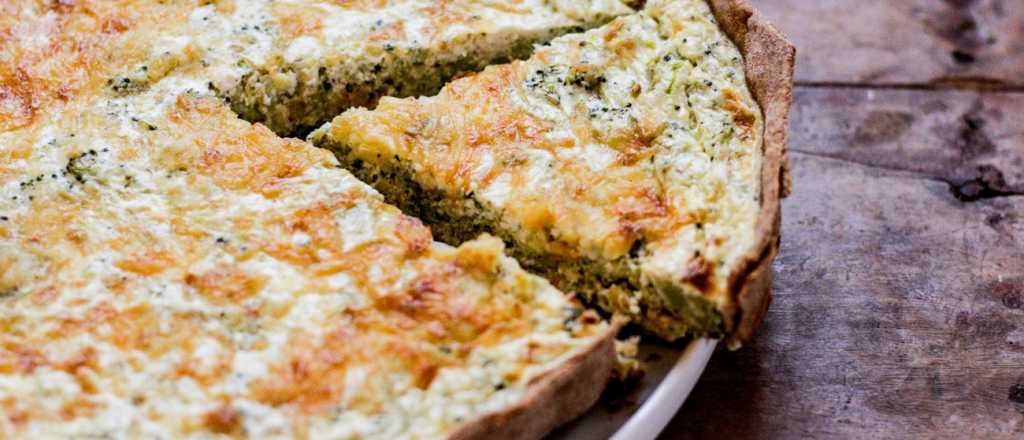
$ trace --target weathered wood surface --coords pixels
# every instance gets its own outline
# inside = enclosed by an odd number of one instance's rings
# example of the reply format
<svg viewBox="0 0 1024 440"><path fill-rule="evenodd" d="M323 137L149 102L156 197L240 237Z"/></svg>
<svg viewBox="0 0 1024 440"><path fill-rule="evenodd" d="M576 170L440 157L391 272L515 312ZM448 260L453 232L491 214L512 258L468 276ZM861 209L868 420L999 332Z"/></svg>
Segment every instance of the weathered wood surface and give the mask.
<svg viewBox="0 0 1024 440"><path fill-rule="evenodd" d="M775 264L774 301L758 341L738 352L718 351L688 401L661 437L666 438L1024 438L1024 86L1024 0L752 0L798 45L798 89L795 97L790 143L795 192L783 204L782 250Z"/></svg>
<svg viewBox="0 0 1024 440"><path fill-rule="evenodd" d="M775 267L775 300L757 343L735 353L720 351L715 355L693 394L666 432L666 438L702 438L901 437L926 434L952 439L957 432L1010 438L1024 436L1024 280L1024 197L1000 197L967 204L956 199L945 182L796 152L792 157L796 192L784 204L783 247Z"/></svg>
<svg viewBox="0 0 1024 440"><path fill-rule="evenodd" d="M798 49L797 80L802 82L872 84L952 84L968 81L1016 87L1024 86L1024 10L1024 2L1017 0L750 0L795 43Z"/></svg>
<svg viewBox="0 0 1024 440"><path fill-rule="evenodd" d="M790 149L890 169L910 171L947 182L958 197L966 201L1003 195L1024 194L1024 93L831 88L799 88L795 94L790 135Z"/></svg>

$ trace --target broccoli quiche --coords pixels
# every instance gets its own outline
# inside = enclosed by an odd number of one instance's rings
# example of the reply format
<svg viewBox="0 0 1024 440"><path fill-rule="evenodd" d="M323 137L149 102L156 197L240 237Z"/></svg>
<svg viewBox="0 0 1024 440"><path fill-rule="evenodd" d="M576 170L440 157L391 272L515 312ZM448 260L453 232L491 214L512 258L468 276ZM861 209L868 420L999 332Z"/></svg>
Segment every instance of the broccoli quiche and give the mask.
<svg viewBox="0 0 1024 440"><path fill-rule="evenodd" d="M312 143L333 150L347 168L382 192L390 201L427 222L443 241L458 243L487 230L506 240L523 266L545 275L563 289L579 292L608 311L625 315L655 334L672 340L685 335L728 335L733 344L750 336L768 302L770 262L776 252L785 127L790 95L792 48L771 28L752 18L750 9L740 2L688 0L650 0L642 13L616 19L601 28L556 39L526 61L491 67L447 85L437 96L414 99L382 99L375 110L351 109L311 134Z"/></svg>
<svg viewBox="0 0 1024 440"><path fill-rule="evenodd" d="M406 115L400 134L361 111L366 139L344 139L344 123L325 128L315 139L336 148L342 160L305 142L273 134L299 132L351 104L370 104L382 93L404 95L433 91L450 75L527 55L530 45L631 12L631 4L610 0L400 0L364 1L234 0L19 0L0 3L0 241L0 438L537 438L589 408L615 368L614 338L621 320L605 320L504 254L502 240L474 232L490 231L514 244L514 253L561 285L642 321L661 322L661 334L688 331L750 335L767 297L767 263L774 254L790 49L740 1L712 0L710 12L695 2L662 3L596 33L573 36L527 62L535 78L506 65L454 83L440 97L408 102L437 112L437 120ZM707 264L678 270L675 285L655 277L662 247L688 253L690 207L662 194L692 194L642 189L651 181L638 166L664 157L616 141L631 122L603 109L607 123L580 134L579 112L550 102L586 103L565 87L608 88L608 104L650 105L662 98L604 82L643 76L633 70L593 62L596 70L549 68L544 61L577 58L579 42L605 57L647 63L647 43L667 48L689 10L708 20L712 12L743 55L752 97L734 77L735 106L711 115L724 126L727 114L753 114L749 132L730 134L730 167L708 164L706 174L724 182L700 218L715 235L695 237ZM636 171L637 187L600 184L602 174L571 167L555 176L531 165L544 155L553 168L564 163L545 139L557 132L598 152L576 157L619 176ZM567 213L599 212L618 196L665 201L622 205L630 238L606 238L556 223ZM435 241L429 227L388 204L385 197L341 167L342 163L373 181L384 193L427 220L457 247ZM711 51L734 51L715 25L705 25L698 40L722 42ZM438 148L443 124L463 124L433 159L416 148ZM581 202L557 192L572 174L584 184ZM546 187L560 204L544 204L535 186L548 178L555 186ZM666 27L649 39L652 16ZM386 100L379 114L392 113L400 101ZM676 149L657 136L639 142ZM649 211L652 207L677 213L676 221ZM603 216L591 215L595 231L608 226ZM678 170L659 181L679 185ZM386 161L380 142L394 142ZM477 180L488 169L509 171ZM401 195L424 190L418 202ZM687 273L710 272L703 283Z"/></svg>
<svg viewBox="0 0 1024 440"><path fill-rule="evenodd" d="M115 73L151 58L153 40L172 31L191 6L170 2L8 2L0 7L0 34L10 37L0 49L0 329L0 438L427 438L536 437L587 409L597 397L614 366L613 338L616 328L503 255L501 241L486 236L454 248L434 241L428 228L385 203L380 195L342 169L330 153L238 119L213 92L201 64L149 63L146 71L161 72L143 87L113 90Z"/></svg>
<svg viewBox="0 0 1024 440"><path fill-rule="evenodd" d="M341 1L282 0L223 0L196 4L183 2L167 20L171 24L138 44L149 46L145 58L126 66L111 80L110 89L122 93L143 89L172 70L203 70L200 75L244 120L263 123L279 134L304 134L352 105L371 105L379 95L404 96L436 92L450 77L462 72L479 70L489 64L528 56L534 43L541 43L563 33L592 27L634 10L619 0L517 0L507 1L473 0L363 0Z"/></svg>

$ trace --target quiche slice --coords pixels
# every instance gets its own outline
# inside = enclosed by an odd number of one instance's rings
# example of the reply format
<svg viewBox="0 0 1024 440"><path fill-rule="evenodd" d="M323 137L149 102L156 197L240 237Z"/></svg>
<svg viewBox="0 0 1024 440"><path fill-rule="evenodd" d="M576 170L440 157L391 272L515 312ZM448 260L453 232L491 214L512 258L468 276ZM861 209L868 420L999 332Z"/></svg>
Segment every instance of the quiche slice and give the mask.
<svg viewBox="0 0 1024 440"><path fill-rule="evenodd" d="M687 335L727 336L733 347L753 334L769 301L770 263L777 251L780 197L785 193L785 135L791 91L793 48L742 1L654 0L641 13L617 19L599 29L558 38L525 61L492 67L447 85L437 96L414 99L382 99L375 110L352 109L310 134L312 143L333 150L346 168L382 192L389 201L426 221L441 240L457 244L486 230L504 239L523 266L544 275L563 290L578 292L607 311L625 315L651 332L671 340Z"/></svg>
<svg viewBox="0 0 1024 440"><path fill-rule="evenodd" d="M299 0L223 0L197 3L180 2L167 17L171 25L161 25L138 44L144 58L124 66L110 79L109 88L116 93L131 93L143 89L168 74L185 71L204 80L245 120L263 123L279 134L304 134L352 105L372 105L379 96L405 96L434 93L448 80L459 73L479 70L487 65L528 56L534 44L545 42L560 34L591 28L634 10L623 0L363 0L341 1ZM143 1L128 8L141 11L166 8L162 6L139 7Z"/></svg>
<svg viewBox="0 0 1024 440"><path fill-rule="evenodd" d="M502 254L501 241L486 236L455 248L433 241L429 229L385 203L380 195L339 167L332 155L298 140L278 138L265 127L238 120L217 97L199 91L204 81L170 76L144 92L111 99L80 100L36 113L31 123L0 134L0 438L482 438L486 436L535 438L587 409L598 396L614 365L613 340L616 328Z"/></svg>

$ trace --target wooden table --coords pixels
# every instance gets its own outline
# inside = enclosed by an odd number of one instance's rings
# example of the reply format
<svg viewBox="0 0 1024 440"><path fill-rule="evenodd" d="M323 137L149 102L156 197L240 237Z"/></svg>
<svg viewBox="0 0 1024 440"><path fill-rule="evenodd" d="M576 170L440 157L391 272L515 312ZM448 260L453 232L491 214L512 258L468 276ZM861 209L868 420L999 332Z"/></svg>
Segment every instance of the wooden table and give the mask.
<svg viewBox="0 0 1024 440"><path fill-rule="evenodd" d="M739 351L716 353L693 394L666 430L663 438L1024 438L1024 0L752 0L798 46L797 79L790 143L795 192L784 202L782 251L775 264L774 302L757 342Z"/></svg>

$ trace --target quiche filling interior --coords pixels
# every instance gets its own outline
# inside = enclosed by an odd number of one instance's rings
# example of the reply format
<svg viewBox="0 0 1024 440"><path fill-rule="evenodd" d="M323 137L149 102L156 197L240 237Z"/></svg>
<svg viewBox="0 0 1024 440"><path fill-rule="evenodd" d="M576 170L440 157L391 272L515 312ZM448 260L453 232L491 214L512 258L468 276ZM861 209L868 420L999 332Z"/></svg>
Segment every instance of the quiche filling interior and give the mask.
<svg viewBox="0 0 1024 440"><path fill-rule="evenodd" d="M389 201L425 220L441 240L456 244L484 232L495 233L511 245L513 255L529 269L545 275L561 289L578 292L607 311L627 315L648 330L671 340L689 334L718 335L731 311L729 278L734 263L753 245L759 208L762 114L747 89L740 52L719 29L708 6L699 0L649 2L644 12L620 18L597 30L561 37L536 52L528 61L489 67L481 73L451 82L438 96L414 99L384 98L375 110L352 109L310 135L310 141L335 152L344 166L382 192Z"/></svg>

